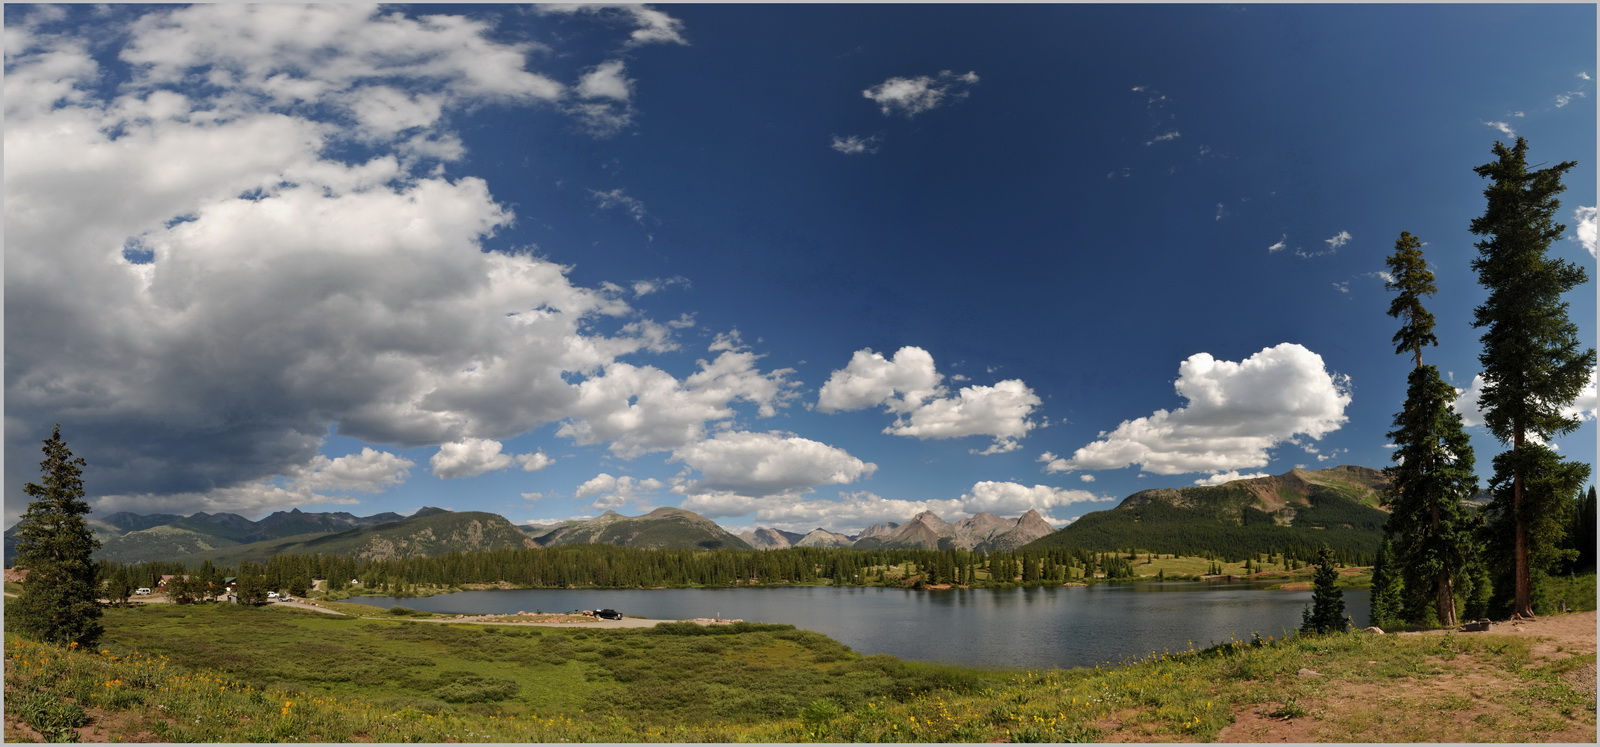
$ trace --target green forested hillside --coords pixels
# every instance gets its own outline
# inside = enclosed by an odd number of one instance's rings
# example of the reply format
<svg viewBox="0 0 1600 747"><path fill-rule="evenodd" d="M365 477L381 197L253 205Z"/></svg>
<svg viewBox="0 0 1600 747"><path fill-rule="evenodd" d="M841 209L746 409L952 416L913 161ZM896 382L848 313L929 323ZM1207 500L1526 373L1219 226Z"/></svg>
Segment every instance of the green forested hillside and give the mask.
<svg viewBox="0 0 1600 747"><path fill-rule="evenodd" d="M238 542L177 526L159 525L118 536L98 535L103 545L95 554L96 558L123 563L139 562L152 558L171 558L237 546Z"/></svg>
<svg viewBox="0 0 1600 747"><path fill-rule="evenodd" d="M1294 470L1284 475L1236 481L1217 486L1146 490L1130 496L1114 509L1088 513L1065 528L1021 548L1023 553L1054 549L1101 551L1137 549L1149 552L1212 556L1236 560L1260 553L1286 551L1307 558L1310 550L1325 545L1345 555L1375 555L1387 514L1376 507L1386 483L1381 472L1361 467L1339 467L1327 470Z"/></svg>

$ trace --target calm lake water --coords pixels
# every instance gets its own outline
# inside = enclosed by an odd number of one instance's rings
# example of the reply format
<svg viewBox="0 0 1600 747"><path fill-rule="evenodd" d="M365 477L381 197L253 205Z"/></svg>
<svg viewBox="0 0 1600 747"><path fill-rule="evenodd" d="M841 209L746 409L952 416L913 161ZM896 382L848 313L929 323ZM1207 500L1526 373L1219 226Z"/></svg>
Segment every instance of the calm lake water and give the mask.
<svg viewBox="0 0 1600 747"><path fill-rule="evenodd" d="M355 597L350 600L387 608L396 604L431 612L464 613L566 612L571 610L612 608L628 616L664 619L715 617L788 624L823 633L864 654L887 653L904 659L951 662L985 667L1064 668L1118 662L1165 650L1177 651L1259 633L1277 636L1299 627L1302 609L1310 604L1311 592L1266 590L1241 582L1171 582L1064 587L919 591L879 587L859 588L816 587L635 590L515 590L469 591L423 598ZM1346 612L1359 626L1367 624L1368 590L1345 591Z"/></svg>

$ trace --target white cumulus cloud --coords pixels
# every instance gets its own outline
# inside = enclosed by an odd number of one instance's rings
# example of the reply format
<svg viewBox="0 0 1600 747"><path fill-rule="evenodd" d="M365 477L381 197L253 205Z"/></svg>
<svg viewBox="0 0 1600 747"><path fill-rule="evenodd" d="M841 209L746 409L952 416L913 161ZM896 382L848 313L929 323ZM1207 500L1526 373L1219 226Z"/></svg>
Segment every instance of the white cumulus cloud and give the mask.
<svg viewBox="0 0 1600 747"><path fill-rule="evenodd" d="M446 177L427 159L460 157L450 114L484 107L559 104L577 94L528 67L533 45L498 41L486 22L444 14L414 18L376 5L215 5L145 7L138 19L103 39L76 38L82 26L36 27L6 61L6 304L32 310L28 323L6 314L8 449L31 446L50 423L61 422L75 447L96 455L92 468L101 495L182 496L160 504L168 510L244 510L306 502L289 484L313 459L331 427L352 438L407 447L452 444L439 459L445 473L460 474L500 461L463 445L506 439L575 416L582 382L622 356L671 349L670 327L643 319L613 291L575 286L563 266L527 254L483 250L494 234L517 218L478 177ZM100 68L88 49L111 43L127 66ZM591 73L590 94L609 90L605 66ZM25 460L10 460L6 479L26 482ZM522 454L524 469L549 459ZM348 158L352 136L362 156Z"/></svg>
<svg viewBox="0 0 1600 747"><path fill-rule="evenodd" d="M910 117L968 96L970 87L979 82L979 78L974 71L959 75L947 70L940 72L937 76L893 77L861 92L863 96L877 103L884 115L900 113Z"/></svg>
<svg viewBox="0 0 1600 747"><path fill-rule="evenodd" d="M1231 471L1224 473L1220 473L1192 481L1196 485L1213 486L1237 480L1261 478L1271 476L1266 473L1260 473L1242 474L1237 471Z"/></svg>
<svg viewBox="0 0 1600 747"><path fill-rule="evenodd" d="M522 454L513 456L513 460L526 472L535 472L540 471L554 464L556 460L540 451L532 453Z"/></svg>
<svg viewBox="0 0 1600 747"><path fill-rule="evenodd" d="M1080 503L1092 503L1114 501L1113 497L1096 495L1084 490L1074 490L1042 485L1027 486L1013 482L982 481L974 484L971 490L960 497L961 510L966 513L986 512L1012 518L1033 508L1047 514L1050 509Z"/></svg>
<svg viewBox="0 0 1600 747"><path fill-rule="evenodd" d="M442 479L450 479L475 476L507 468L515 462L513 455L502 452L503 446L500 442L488 439L466 439L462 441L442 444L430 461L430 467L434 474Z"/></svg>
<svg viewBox="0 0 1600 747"><path fill-rule="evenodd" d="M752 497L801 492L823 485L844 485L869 476L877 469L877 465L863 461L838 448L812 440L786 434L736 431L717 434L712 438L683 446L674 452L673 459L701 473L701 479L673 489L688 494L726 492Z"/></svg>
<svg viewBox="0 0 1600 747"><path fill-rule="evenodd" d="M1153 415L1126 421L1065 459L1046 452L1047 472L1111 469L1137 464L1150 473L1218 472L1268 465L1270 448L1302 434L1318 440L1346 422L1344 411L1351 399L1346 378L1328 373L1322 357L1298 344L1285 343L1263 350L1240 362L1221 361L1206 353L1197 353L1181 363L1175 389L1188 403L1175 411L1157 410Z"/></svg>
<svg viewBox="0 0 1600 747"><path fill-rule="evenodd" d="M640 479L630 476L613 476L607 473L601 473L578 486L575 492L577 498L598 497L592 507L600 509L612 509L620 507L629 502L639 503L645 496L658 493L667 488L666 484L655 478Z"/></svg>
<svg viewBox="0 0 1600 747"><path fill-rule="evenodd" d="M295 484L313 491L380 493L390 487L402 484L409 478L409 468L415 465L413 461L395 454L364 447L361 452L331 459L321 454L314 456L306 467L290 472Z"/></svg>
<svg viewBox="0 0 1600 747"><path fill-rule="evenodd" d="M888 358L869 349L858 350L844 369L835 370L819 392L818 409L826 413L882 406L897 419L883 432L922 439L986 435L995 438L993 445L982 452L991 454L1016 450L1018 440L1038 425L1030 416L1042 401L1022 380L1003 380L992 386L974 385L963 387L953 395L941 384L943 376L937 372L931 354L919 347L905 346Z"/></svg>
<svg viewBox="0 0 1600 747"><path fill-rule="evenodd" d="M793 397L792 368L762 372L755 366L759 356L749 352L724 351L716 359L699 361L700 370L681 381L661 369L618 362L607 365L599 375L589 377L577 386L579 398L571 407L571 416L557 432L582 444L608 443L611 452L630 459L645 453L675 449L704 437L707 422L726 421L738 415L732 405L739 400L756 405L759 416L771 417Z"/></svg>
<svg viewBox="0 0 1600 747"><path fill-rule="evenodd" d="M1597 206L1580 206L1574 210L1574 217L1577 221L1576 236L1580 244L1594 257L1597 251Z"/></svg>

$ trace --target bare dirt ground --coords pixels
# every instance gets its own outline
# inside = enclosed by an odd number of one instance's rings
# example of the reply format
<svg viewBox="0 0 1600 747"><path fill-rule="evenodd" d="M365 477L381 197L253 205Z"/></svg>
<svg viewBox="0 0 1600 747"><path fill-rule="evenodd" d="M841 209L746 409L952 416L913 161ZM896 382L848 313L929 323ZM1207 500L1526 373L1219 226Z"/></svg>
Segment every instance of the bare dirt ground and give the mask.
<svg viewBox="0 0 1600 747"><path fill-rule="evenodd" d="M1489 666L1467 655L1428 661L1434 672L1398 681L1330 683L1321 697L1299 699L1297 704L1306 714L1292 718L1272 718L1278 704L1252 707L1236 714L1235 722L1220 732L1216 741L1259 743L1359 742L1432 742L1447 734L1450 741L1594 743L1597 735L1592 705L1566 716L1528 708L1528 701L1552 696L1538 684ZM1488 634L1534 637L1528 668L1535 668L1596 651L1596 613L1592 611L1495 624ZM1592 661L1561 673L1563 683L1592 703L1596 685L1596 667ZM1443 635L1440 631L1400 635ZM1456 633L1462 637L1481 633Z"/></svg>
<svg viewBox="0 0 1600 747"><path fill-rule="evenodd" d="M613 628L634 628L651 627L664 622L678 622L671 620L632 618L625 617L619 620L609 620L578 615L546 615L541 617L563 619L532 619L540 616L528 615L526 620L519 620L514 615L476 615L454 618L418 619L419 622L459 623L493 625L558 627Z"/></svg>
<svg viewBox="0 0 1600 747"><path fill-rule="evenodd" d="M628 617L618 620L608 620L585 615L561 613L549 614L510 614L456 615L451 617L429 618L395 618L418 622L554 627L617 628L636 628L651 627L664 622L679 622L674 620L652 619ZM276 606L284 606L337 615L347 615L349 613L321 606L315 602L297 600L293 602L276 602ZM380 612L377 607L372 610Z"/></svg>

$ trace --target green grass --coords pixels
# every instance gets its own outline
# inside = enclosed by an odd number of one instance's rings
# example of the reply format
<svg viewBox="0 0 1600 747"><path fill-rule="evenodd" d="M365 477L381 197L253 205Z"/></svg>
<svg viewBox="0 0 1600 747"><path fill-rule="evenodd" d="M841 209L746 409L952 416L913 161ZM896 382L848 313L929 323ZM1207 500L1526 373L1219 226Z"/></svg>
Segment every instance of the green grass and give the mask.
<svg viewBox="0 0 1600 747"><path fill-rule="evenodd" d="M746 624L708 628L687 624L650 629L584 629L469 625L339 617L279 608L250 609L217 604L192 606L166 605L107 611L105 648L162 655L264 685L433 709L466 705L486 714L528 716L604 711L642 721L668 723L737 722L792 716L812 700L827 699L848 707L876 698L942 687L975 688L983 676L965 673L958 677L937 668L880 657L863 657L826 636L785 626Z"/></svg>
<svg viewBox="0 0 1600 747"><path fill-rule="evenodd" d="M1258 639L1157 656L1117 668L1005 672L907 662L883 655L863 656L824 636L781 625L746 624L710 627L674 623L651 629L550 629L340 618L290 609L152 605L143 609L107 610L107 638L98 652L39 645L8 636L6 643L6 715L54 739L69 738L86 719L103 717L111 741L299 741L688 742L1194 741L1212 740L1244 710L1279 720L1318 719L1320 738L1332 741L1455 741L1466 738L1524 742L1575 724L1594 730L1595 694L1575 691L1562 675L1594 662L1593 653L1531 667L1531 642L1524 637L1491 635L1383 636L1352 634L1282 640ZM1402 701L1448 667L1470 666L1504 684L1484 698L1454 691L1421 705ZM1391 696L1324 707L1343 687L1375 685ZM1478 708L1473 735L1454 733L1433 714ZM1297 676L1303 666L1324 676Z"/></svg>

